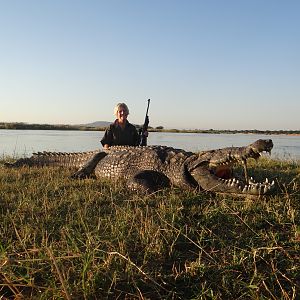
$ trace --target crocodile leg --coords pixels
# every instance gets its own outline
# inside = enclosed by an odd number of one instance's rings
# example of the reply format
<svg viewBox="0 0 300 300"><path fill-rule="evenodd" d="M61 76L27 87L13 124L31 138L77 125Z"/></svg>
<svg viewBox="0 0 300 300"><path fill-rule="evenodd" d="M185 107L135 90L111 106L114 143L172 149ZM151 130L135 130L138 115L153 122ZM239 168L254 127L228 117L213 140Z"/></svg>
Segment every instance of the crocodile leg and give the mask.
<svg viewBox="0 0 300 300"><path fill-rule="evenodd" d="M72 175L71 174L71 178L76 179L81 179L89 177L93 177L93 174L96 167L100 160L104 158L107 154L106 152L98 152L86 163L77 171Z"/></svg>
<svg viewBox="0 0 300 300"><path fill-rule="evenodd" d="M127 185L130 189L147 193L151 193L170 186L170 182L169 178L162 173L157 171L149 170L145 170L137 173L134 176L127 180Z"/></svg>

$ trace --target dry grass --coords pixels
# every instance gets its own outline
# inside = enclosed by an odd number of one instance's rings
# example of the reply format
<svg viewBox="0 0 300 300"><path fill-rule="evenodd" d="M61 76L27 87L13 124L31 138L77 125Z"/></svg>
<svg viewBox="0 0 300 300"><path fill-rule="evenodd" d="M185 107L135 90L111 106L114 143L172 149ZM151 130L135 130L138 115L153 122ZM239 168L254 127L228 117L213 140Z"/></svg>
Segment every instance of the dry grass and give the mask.
<svg viewBox="0 0 300 300"><path fill-rule="evenodd" d="M130 193L120 185L92 180L69 180L70 171L56 168L7 170L0 167L0 291L1 299L199 299L296 299L300 292L300 191L300 164L278 161L262 160L257 168L250 170L258 177L271 177L279 183L278 195L259 199L244 199L171 189L147 196Z"/></svg>

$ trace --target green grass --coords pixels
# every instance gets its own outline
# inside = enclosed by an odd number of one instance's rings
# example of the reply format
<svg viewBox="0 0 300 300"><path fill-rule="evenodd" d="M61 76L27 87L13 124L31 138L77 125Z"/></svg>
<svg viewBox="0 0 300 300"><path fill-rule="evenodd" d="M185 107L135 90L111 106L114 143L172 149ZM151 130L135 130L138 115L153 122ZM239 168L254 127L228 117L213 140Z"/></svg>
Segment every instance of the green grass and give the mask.
<svg viewBox="0 0 300 300"><path fill-rule="evenodd" d="M263 159L256 168L250 167L250 171L262 179L267 176L277 181L278 195L259 199L230 197L170 189L151 195L141 195L130 192L120 185L94 180L72 180L68 177L72 172L61 168L24 168L16 170L0 169L0 299L14 299L20 297L26 299L296 299L300 291L300 165L296 163Z"/></svg>

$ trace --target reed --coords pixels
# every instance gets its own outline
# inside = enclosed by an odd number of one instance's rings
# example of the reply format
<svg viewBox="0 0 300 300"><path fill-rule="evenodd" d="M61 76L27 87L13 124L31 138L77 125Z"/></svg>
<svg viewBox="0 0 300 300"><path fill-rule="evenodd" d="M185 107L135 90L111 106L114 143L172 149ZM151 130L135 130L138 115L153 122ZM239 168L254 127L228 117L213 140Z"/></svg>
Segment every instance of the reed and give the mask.
<svg viewBox="0 0 300 300"><path fill-rule="evenodd" d="M83 180L69 180L70 171L62 168L24 168L16 170L0 168L0 295L5 299L23 298L28 299L296 299L300 292L300 163L262 159L254 169L250 164L250 172L255 173L255 177L270 177L278 182L278 193L265 199L241 198L180 190L173 188L149 195L144 195L130 192L120 184L89 179Z"/></svg>

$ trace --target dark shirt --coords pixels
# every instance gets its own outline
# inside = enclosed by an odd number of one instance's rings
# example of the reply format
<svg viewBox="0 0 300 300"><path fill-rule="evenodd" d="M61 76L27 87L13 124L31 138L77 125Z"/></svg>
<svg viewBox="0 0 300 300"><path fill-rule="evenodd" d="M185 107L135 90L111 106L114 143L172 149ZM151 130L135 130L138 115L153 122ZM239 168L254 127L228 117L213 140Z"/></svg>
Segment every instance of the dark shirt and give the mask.
<svg viewBox="0 0 300 300"><path fill-rule="evenodd" d="M117 119L114 123L110 124L109 128L106 129L104 136L101 140L101 144L103 145L108 144L109 146L120 145L138 146L140 141L139 135L137 131L136 127L127 121L125 126L123 130L119 125Z"/></svg>

